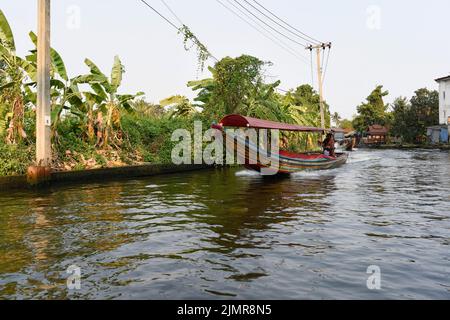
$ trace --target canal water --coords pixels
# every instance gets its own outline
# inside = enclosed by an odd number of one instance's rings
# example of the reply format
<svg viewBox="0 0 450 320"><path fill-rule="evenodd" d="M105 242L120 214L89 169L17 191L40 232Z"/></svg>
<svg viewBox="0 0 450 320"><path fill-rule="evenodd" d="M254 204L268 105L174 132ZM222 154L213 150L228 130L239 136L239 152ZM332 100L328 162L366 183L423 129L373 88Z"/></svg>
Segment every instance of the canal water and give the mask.
<svg viewBox="0 0 450 320"><path fill-rule="evenodd" d="M342 168L320 172L305 172L286 178L264 178L243 169L213 170L155 177L129 181L81 185L61 186L39 192L11 192L0 194L0 299L240 299L450 299L450 156L448 152L419 150L415 151L359 151L351 154L349 163ZM71 274L66 272L70 266L78 267L81 274L80 290L68 290L66 280Z"/></svg>

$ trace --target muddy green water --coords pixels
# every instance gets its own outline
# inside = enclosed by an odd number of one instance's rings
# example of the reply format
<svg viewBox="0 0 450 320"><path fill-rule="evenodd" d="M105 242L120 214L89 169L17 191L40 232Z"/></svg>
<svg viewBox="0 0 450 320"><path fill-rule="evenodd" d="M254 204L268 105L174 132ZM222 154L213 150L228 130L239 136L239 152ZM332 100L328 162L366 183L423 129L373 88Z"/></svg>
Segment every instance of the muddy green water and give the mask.
<svg viewBox="0 0 450 320"><path fill-rule="evenodd" d="M382 299L390 298L450 299L450 156L448 152L420 151L360 151L352 154L346 166L331 171L301 173L288 178L264 178L242 169L212 170L121 182L61 186L39 192L13 192L0 194L0 299L56 298L89 299ZM81 290L68 290L66 270L71 264L81 269ZM381 290L369 290L367 286L367 267L375 265L381 269Z"/></svg>

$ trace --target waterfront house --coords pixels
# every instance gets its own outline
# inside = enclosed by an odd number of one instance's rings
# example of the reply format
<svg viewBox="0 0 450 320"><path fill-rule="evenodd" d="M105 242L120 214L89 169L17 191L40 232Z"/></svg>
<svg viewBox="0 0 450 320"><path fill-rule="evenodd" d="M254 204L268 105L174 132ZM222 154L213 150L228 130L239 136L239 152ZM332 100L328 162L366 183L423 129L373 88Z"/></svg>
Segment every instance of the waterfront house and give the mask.
<svg viewBox="0 0 450 320"><path fill-rule="evenodd" d="M389 130L386 127L379 125L376 124L369 127L367 131L363 140L364 144L369 145L373 145L386 144Z"/></svg>
<svg viewBox="0 0 450 320"><path fill-rule="evenodd" d="M427 136L428 142L432 144L447 143L449 142L450 126L450 76L446 76L435 80L439 85L439 125L433 126L427 128Z"/></svg>
<svg viewBox="0 0 450 320"><path fill-rule="evenodd" d="M439 78L435 80L439 85L439 124L442 125L450 125L450 76L446 76L446 77Z"/></svg>

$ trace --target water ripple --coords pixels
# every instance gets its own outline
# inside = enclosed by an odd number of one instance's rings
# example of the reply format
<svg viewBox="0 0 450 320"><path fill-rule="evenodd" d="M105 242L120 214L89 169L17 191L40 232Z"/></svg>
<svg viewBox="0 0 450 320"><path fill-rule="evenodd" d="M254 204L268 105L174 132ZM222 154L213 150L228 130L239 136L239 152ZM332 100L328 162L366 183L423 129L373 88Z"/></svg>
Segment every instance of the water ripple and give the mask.
<svg viewBox="0 0 450 320"><path fill-rule="evenodd" d="M20 192L0 194L0 298L91 299L227 299L231 298L242 299L362 299L450 299L450 210L450 157L449 153L424 150L408 151L359 151L351 154L348 164L340 169L317 172L303 172L287 178L263 178L250 171L237 169L197 172L121 182L67 186L36 192ZM66 289L66 268L76 264L82 271L82 290L74 292ZM382 290L376 292L366 289L367 269L371 265L378 265L382 272Z"/></svg>

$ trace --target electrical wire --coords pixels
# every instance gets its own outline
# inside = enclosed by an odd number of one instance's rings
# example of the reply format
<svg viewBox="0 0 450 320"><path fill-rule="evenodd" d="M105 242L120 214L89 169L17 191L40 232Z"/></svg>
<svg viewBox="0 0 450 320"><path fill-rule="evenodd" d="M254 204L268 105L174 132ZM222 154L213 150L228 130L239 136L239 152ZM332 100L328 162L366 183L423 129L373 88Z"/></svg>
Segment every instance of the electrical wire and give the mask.
<svg viewBox="0 0 450 320"><path fill-rule="evenodd" d="M152 10L163 19L168 23L174 28L178 31L181 29L178 27L171 21L163 15L153 7L144 0L139 0Z"/></svg>
<svg viewBox="0 0 450 320"><path fill-rule="evenodd" d="M268 19L273 23L282 28L288 32L301 39L307 42L313 42L313 44L317 44L319 43L315 41L311 41L311 40L308 36L306 37L302 35L301 35L297 32L295 32L282 25L255 6L246 0L242 0L246 3L260 14L264 16L264 17Z"/></svg>
<svg viewBox="0 0 450 320"><path fill-rule="evenodd" d="M265 21L263 20L246 7L236 0L234 0L237 4L261 22L271 29L285 38L296 44L301 46L305 48L307 48L307 45L303 43L301 43L293 39L272 26Z"/></svg>
<svg viewBox="0 0 450 320"><path fill-rule="evenodd" d="M168 9L178 22L182 25L184 25L184 24L181 20L177 15L166 2L167 1L162 0L161 1L166 8Z"/></svg>
<svg viewBox="0 0 450 320"><path fill-rule="evenodd" d="M278 37L268 30L262 25L248 14L245 12L231 1L227 0L226 1L243 15L245 16L254 23L254 25L248 21L236 12L219 0L215 0L219 3L229 11L239 18L262 35L290 54L296 58L301 60L306 63L306 58L299 53L294 49L281 40L277 38ZM262 29L272 36L269 36L259 29L255 25Z"/></svg>
<svg viewBox="0 0 450 320"><path fill-rule="evenodd" d="M181 27L178 27L171 21L157 10L147 2L144 0L140 0L140 1L153 11L170 25L174 28L179 32L183 32ZM170 7L162 0L163 2L166 6L172 13L176 18L182 25L183 26L185 26L181 21ZM215 60L216 61L218 61L218 59L208 51L209 56Z"/></svg>
<svg viewBox="0 0 450 320"><path fill-rule="evenodd" d="M312 42L318 43L322 43L322 41L320 41L310 36L296 28L275 14L264 6L259 2L255 0L253 0L256 4L266 11L274 17L283 23L287 26L298 32L308 38L312 40Z"/></svg>

